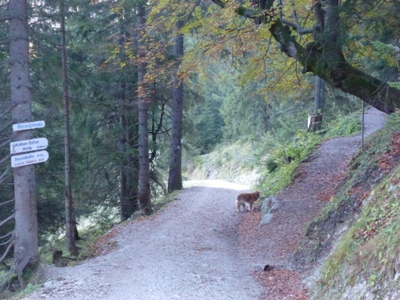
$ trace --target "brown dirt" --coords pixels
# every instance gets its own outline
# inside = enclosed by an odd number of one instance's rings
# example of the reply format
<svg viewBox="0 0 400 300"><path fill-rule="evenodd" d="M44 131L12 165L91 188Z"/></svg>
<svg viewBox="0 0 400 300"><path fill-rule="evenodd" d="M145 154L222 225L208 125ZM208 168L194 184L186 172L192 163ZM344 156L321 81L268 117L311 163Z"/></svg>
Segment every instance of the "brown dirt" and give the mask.
<svg viewBox="0 0 400 300"><path fill-rule="evenodd" d="M242 191L247 191L246 187L219 181L204 181L192 182L195 186L183 190L172 203L154 216L115 226L110 234L94 247L100 255L75 266L60 268L44 265L43 272L47 281L25 299L147 299L220 299L250 299L284 299L303 300L309 298L307 289L302 282L304 273L291 268L290 261L301 237L303 228L320 210L332 194L343 176L349 160L360 144L360 136L328 140L324 143L311 160L301 166L300 174L293 185L276 195L280 205L268 224L260 226L261 212L236 213L235 196ZM366 116L367 134L382 127L385 118L375 110L370 110ZM263 272L266 264L273 266L272 270Z"/></svg>

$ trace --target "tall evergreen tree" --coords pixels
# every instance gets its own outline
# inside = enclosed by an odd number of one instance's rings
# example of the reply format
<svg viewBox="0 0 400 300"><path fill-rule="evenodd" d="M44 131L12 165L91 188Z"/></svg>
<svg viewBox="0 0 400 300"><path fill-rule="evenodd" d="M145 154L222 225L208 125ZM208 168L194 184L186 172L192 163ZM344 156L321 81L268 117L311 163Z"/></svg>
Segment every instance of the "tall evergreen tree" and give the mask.
<svg viewBox="0 0 400 300"><path fill-rule="evenodd" d="M182 131L183 109L183 81L179 76L179 66L184 53L184 36L179 32L183 26L183 21L178 19L176 26L176 33L174 47L174 57L176 61L172 76L173 85L172 86L173 92L172 105L172 114L171 118L172 128L170 151L170 153L168 187L169 192L182 189Z"/></svg>
<svg viewBox="0 0 400 300"><path fill-rule="evenodd" d="M139 124L139 149L138 153L139 157L139 176L138 197L141 209L143 213L148 214L152 212L151 204L150 185L149 147L148 140L148 122L149 100L145 81L146 69L146 52L144 43L146 18L145 6L140 1L137 5L137 30L138 34L137 43L137 49L139 61L138 64L138 102Z"/></svg>
<svg viewBox="0 0 400 300"><path fill-rule="evenodd" d="M33 267L39 262L38 242L37 206L36 197L35 169L34 165L19 167L14 169L15 214L14 249L14 259L16 271L21 285L24 286L23 273L29 267ZM27 0L9 0L10 26L10 73L11 87L12 119L14 124L24 122L32 121L32 100L29 61L29 48L28 27ZM33 138L33 134L31 130L24 130L13 132L13 141L19 141Z"/></svg>
<svg viewBox="0 0 400 300"><path fill-rule="evenodd" d="M64 118L64 155L65 163L64 167L65 171L65 198L66 220L66 235L68 247L71 255L78 255L78 249L75 243L75 239L77 230L76 226L75 209L74 201L72 193L71 170L71 158L70 119L70 101L68 77L67 47L66 42L65 13L68 9L64 1L65 0L60 0L60 13L61 35L61 50L63 81L63 94Z"/></svg>
<svg viewBox="0 0 400 300"><path fill-rule="evenodd" d="M116 97L119 104L119 108L117 112L119 119L119 125L122 131L119 138L118 147L118 152L122 153L120 164L120 217L121 221L125 221L139 208L138 201L138 158L137 154L138 134L137 122L138 118L137 106L133 104L135 98L130 91L135 82L137 76L132 76L135 74L128 74L127 68L119 68L117 78L119 82ZM129 59L127 52L131 51L135 51L134 46L126 47L131 43L128 28L133 25L130 20L134 19L129 17L131 11L130 7L126 7L122 6L118 8L118 40L117 40L119 51L118 59L122 64L126 64Z"/></svg>

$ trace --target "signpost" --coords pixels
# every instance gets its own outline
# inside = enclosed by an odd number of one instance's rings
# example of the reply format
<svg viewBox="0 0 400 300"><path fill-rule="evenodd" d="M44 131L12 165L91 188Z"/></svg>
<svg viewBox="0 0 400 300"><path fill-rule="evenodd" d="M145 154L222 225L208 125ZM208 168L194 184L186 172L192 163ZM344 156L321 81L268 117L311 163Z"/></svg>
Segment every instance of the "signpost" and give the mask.
<svg viewBox="0 0 400 300"><path fill-rule="evenodd" d="M17 131L28 130L32 129L41 128L45 127L45 121L36 121L32 122L22 123L13 124L13 131Z"/></svg>
<svg viewBox="0 0 400 300"><path fill-rule="evenodd" d="M48 160L49 156L48 152L44 150L43 150L41 151L40 151L29 153L18 155L12 156L11 159L11 165L13 168L20 167L33 164L44 162Z"/></svg>
<svg viewBox="0 0 400 300"><path fill-rule="evenodd" d="M48 145L48 140L45 138L36 138L38 139L24 140L10 143L10 150L11 154L14 154L26 152L39 150L46 149Z"/></svg>
<svg viewBox="0 0 400 300"><path fill-rule="evenodd" d="M45 138L37 138L35 139L23 140L12 142L10 144L10 151L11 155L26 152L30 152L24 154L11 156L11 166L15 168L44 162L48 160L49 156L48 152L40 149L46 149L48 145L48 140ZM37 128L43 128L45 125L45 121L33 121L35 122L30 122L13 124L13 132L18 131L29 130Z"/></svg>

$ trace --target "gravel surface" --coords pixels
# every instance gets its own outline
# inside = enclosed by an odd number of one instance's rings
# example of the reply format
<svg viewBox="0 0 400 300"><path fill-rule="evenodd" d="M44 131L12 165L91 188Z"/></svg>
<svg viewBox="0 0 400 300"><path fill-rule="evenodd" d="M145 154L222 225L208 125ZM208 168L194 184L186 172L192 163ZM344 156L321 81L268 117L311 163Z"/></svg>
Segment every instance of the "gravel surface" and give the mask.
<svg viewBox="0 0 400 300"><path fill-rule="evenodd" d="M241 216L236 210L235 201L237 193L248 189L246 187L219 181L189 182L197 186L184 189L178 196L176 200L154 216L122 226L118 226L116 236L109 244L117 243L117 249L105 255L86 261L79 265L65 268L47 267L45 273L50 280L41 288L25 299L203 299L259 299L263 288L251 277L255 267L241 251L237 230Z"/></svg>
<svg viewBox="0 0 400 300"><path fill-rule="evenodd" d="M261 212L237 213L235 205L236 196L241 192L248 191L248 187L216 180L208 181L193 181L178 195L176 200L154 216L113 227L112 239L105 245L104 254L75 266L62 268L51 266L43 267L47 282L25 299L136 299L140 300L155 299L222 299L269 299L273 300L286 299L300 300L308 298L308 292L302 281L302 274L291 268L289 262L301 236L304 225L314 217L329 199L338 183L343 177L348 161L360 145L360 136L328 140L311 159L300 167L297 178L292 186L275 196L279 204L269 223L260 226ZM366 136L382 127L385 119L384 115L374 109L369 109L366 114ZM267 272L262 271L267 263L274 268ZM109 251L108 246L117 248Z"/></svg>

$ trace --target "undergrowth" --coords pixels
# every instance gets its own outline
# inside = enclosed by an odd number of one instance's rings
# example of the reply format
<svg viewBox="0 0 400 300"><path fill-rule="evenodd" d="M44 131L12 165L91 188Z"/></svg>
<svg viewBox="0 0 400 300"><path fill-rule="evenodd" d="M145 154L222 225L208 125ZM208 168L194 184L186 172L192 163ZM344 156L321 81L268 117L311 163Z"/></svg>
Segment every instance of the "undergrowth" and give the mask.
<svg viewBox="0 0 400 300"><path fill-rule="evenodd" d="M399 175L395 174L375 188L368 198L359 218L341 240L333 254L324 265L321 278L318 282L318 291L314 299L340 299L347 290L360 283L383 296L386 292L383 287L390 281L394 286L399 285L394 280L400 268L396 259L399 253L400 238L398 234L400 227L400 210L399 193L400 189L397 184L400 180ZM399 172L400 168L397 168L395 172Z"/></svg>
<svg viewBox="0 0 400 300"><path fill-rule="evenodd" d="M268 196L276 193L289 185L292 181L296 170L300 163L307 159L322 141L329 138L347 135L351 135L360 132L359 112L358 112L336 120L320 131L313 133L308 132L304 130L299 130L294 137L289 138L284 142L278 143L260 159L263 176L262 183L259 187L263 195Z"/></svg>
<svg viewBox="0 0 400 300"><path fill-rule="evenodd" d="M186 179L214 179L216 178L234 181L238 181L238 178L243 174L249 173L256 168L257 163L256 162L253 155L254 150L259 144L255 141L239 141L226 145L219 145L213 152L196 157L188 162L186 164L185 171L184 169Z"/></svg>
<svg viewBox="0 0 400 300"><path fill-rule="evenodd" d="M101 239L111 239L113 235L107 235L114 226L115 225L123 226L134 220L147 217L138 211L128 220L121 223L116 220L115 219L113 224L108 223L108 226L87 220L81 222L85 225L79 229L79 233L80 239L76 241L77 246L79 250L79 255L76 257L69 256L66 240L64 235L58 235L49 237L46 243L40 249L41 258L45 263L50 264L52 263L52 257L55 250L61 250L63 253L63 258L65 258L68 265L73 265L88 258L97 256L99 253L98 248L105 245L99 245ZM165 205L175 200L176 198L176 192L166 195L168 196L156 198L152 202L154 215L163 209ZM113 250L117 245L108 241L104 241L107 251Z"/></svg>
<svg viewBox="0 0 400 300"><path fill-rule="evenodd" d="M313 133L302 130L298 130L294 136L284 132L280 131L276 133L267 131L260 140L239 140L233 143L226 145L220 145L211 153L199 156L187 162L185 169L185 177L189 179L223 179L242 183L246 184L246 174L255 173L259 175L257 181L250 183L258 185L257 188L262 192L263 196L269 196L288 186L292 182L293 175L300 163L308 157L322 141L328 138L346 135L351 135L360 132L360 111L352 114L339 118L327 125L320 131Z"/></svg>

